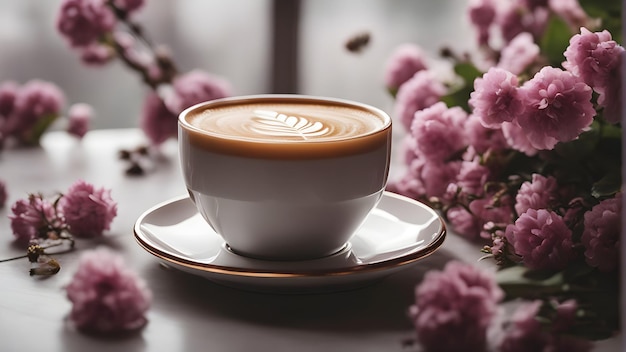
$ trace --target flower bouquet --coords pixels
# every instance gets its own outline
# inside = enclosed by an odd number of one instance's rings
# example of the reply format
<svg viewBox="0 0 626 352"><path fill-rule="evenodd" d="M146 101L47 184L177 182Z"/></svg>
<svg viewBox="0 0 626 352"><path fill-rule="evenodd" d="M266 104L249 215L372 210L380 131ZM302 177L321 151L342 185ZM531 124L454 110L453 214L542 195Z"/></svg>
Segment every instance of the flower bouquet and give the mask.
<svg viewBox="0 0 626 352"><path fill-rule="evenodd" d="M391 190L428 203L439 210L453 232L474 242L500 267L495 278L506 300L521 299L521 309L508 324L508 334L498 346L503 351L521 351L522 346L560 350L588 350L589 344L585 341L610 337L619 329L619 285L622 141L621 112L622 107L621 64L624 48L619 44L621 5L618 1L581 1L571 0L526 1L474 0L469 3L469 19L476 29L480 58L443 49L442 57L450 62L455 74L453 80L444 82L431 70L421 49L412 43L404 45L391 55L386 68L386 85L395 98L395 117L406 130L403 155L406 170L403 176L389 185ZM411 314L421 343L435 350L436 342L429 344L427 335L455 324L474 324L473 332L445 351L469 344L479 351L486 343L486 332L493 309L479 309L480 303L461 305L455 309L471 311L454 322L442 315L428 308L431 287L460 292L457 283L484 290L482 303L497 304L502 296L479 275L453 265L442 272L430 275L416 291L416 303ZM466 319L473 315L483 315L480 319Z"/></svg>

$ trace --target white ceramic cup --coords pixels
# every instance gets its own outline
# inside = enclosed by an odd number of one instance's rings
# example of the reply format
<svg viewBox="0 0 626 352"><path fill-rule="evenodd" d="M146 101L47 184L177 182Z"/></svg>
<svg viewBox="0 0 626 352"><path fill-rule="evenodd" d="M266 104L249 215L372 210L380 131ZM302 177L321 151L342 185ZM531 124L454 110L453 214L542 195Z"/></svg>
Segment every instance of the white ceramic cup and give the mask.
<svg viewBox="0 0 626 352"><path fill-rule="evenodd" d="M390 160L391 138L391 119L384 111L367 105L345 100L298 95L257 95L221 99L198 104L183 111L179 117L179 143L182 171L190 197L197 207L199 212L235 253L247 256L275 260L303 260L324 257L342 249L380 199L386 184Z"/></svg>

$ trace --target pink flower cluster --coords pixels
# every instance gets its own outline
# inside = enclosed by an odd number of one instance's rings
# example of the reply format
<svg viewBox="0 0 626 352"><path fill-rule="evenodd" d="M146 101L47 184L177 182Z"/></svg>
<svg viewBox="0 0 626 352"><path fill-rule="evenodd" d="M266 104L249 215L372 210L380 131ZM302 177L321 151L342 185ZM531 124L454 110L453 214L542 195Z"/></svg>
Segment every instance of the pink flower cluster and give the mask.
<svg viewBox="0 0 626 352"><path fill-rule="evenodd" d="M55 83L34 79L20 86L16 81L6 81L0 84L0 143L12 140L19 144L37 144L41 136L48 126L62 115L66 99L62 90ZM86 104L73 104L69 111L67 132L80 138L84 136L89 128L89 120L93 114L92 108Z"/></svg>
<svg viewBox="0 0 626 352"><path fill-rule="evenodd" d="M522 151L528 151L527 142L533 149L544 150L552 150L558 142L566 142L576 139L593 121L595 114L590 87L569 72L554 67L544 67L531 79L519 87L517 77L502 68L492 68L480 78L476 80L469 102L475 114L479 116L486 127L497 128L504 124L512 124L520 128L508 132L524 133L525 138L519 139L512 136L508 139L513 147ZM517 141L524 141L520 145Z"/></svg>
<svg viewBox="0 0 626 352"><path fill-rule="evenodd" d="M160 46L155 47L146 40L140 25L132 20L134 16L143 6L144 0L63 0L57 20L57 29L73 49L79 52L84 63L91 65L103 65L117 57L124 63L139 74L144 82L152 89L145 98L140 119L140 125L152 145L159 145L169 138L177 136L177 116L186 108L201 102L225 97L231 94L230 85L223 79L199 70L195 70L184 74L179 73L167 48ZM71 129L79 137L88 119L83 116L90 115L88 111L81 109L75 118L69 121L74 123Z"/></svg>
<svg viewBox="0 0 626 352"><path fill-rule="evenodd" d="M79 267L66 289L67 297L73 305L68 319L80 330L92 333L115 333L133 331L142 328L147 322L146 313L151 303L152 293L141 278L128 268L121 257L107 249L101 248L83 253L79 261Z"/></svg>
<svg viewBox="0 0 626 352"><path fill-rule="evenodd" d="M419 342L427 351L481 351L485 348L487 339L487 331L497 311L497 306L503 297L503 293L497 285L491 275L469 264L453 261L448 263L442 271L432 271L427 273L421 283L415 288L415 304L410 307L409 315L414 324Z"/></svg>
<svg viewBox="0 0 626 352"><path fill-rule="evenodd" d="M68 231L73 235L79 237L92 237L101 235L104 231L108 230L113 219L117 214L117 206L110 196L110 191L103 188L98 189L82 180L78 180L70 187L66 193L53 201L44 198L41 194L31 195L26 199L21 199L15 202L11 208L12 213L9 217L13 234L17 242L24 245L49 239L56 239L62 236L63 232Z"/></svg>
<svg viewBox="0 0 626 352"><path fill-rule="evenodd" d="M39 80L32 80L21 86L12 80L0 84L0 141L10 138L15 139L18 143L29 144L37 143L41 133L41 129L49 124L61 114L65 101L65 96L61 89L53 83Z"/></svg>
<svg viewBox="0 0 626 352"><path fill-rule="evenodd" d="M141 8L143 4L143 0L122 1L113 1L109 2L116 8L108 5L109 1L105 0L63 0L57 21L57 28L72 47L88 52L92 52L106 47L104 43L107 39L107 35L111 35L117 21L116 16L114 11L121 11L125 16L129 16Z"/></svg>

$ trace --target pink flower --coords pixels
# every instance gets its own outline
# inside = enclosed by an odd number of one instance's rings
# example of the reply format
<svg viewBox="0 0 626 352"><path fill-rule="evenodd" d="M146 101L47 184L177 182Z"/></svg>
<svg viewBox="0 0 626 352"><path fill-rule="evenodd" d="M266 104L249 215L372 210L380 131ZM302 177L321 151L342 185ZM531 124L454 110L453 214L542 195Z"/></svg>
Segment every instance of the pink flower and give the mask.
<svg viewBox="0 0 626 352"><path fill-rule="evenodd" d="M607 31L593 33L585 28L581 28L581 33L573 36L570 40L570 44L564 54L567 60L562 65L568 70L581 79L599 93L598 104L605 108L604 118L611 123L618 123L621 118L621 57L624 48L612 40L611 34Z"/></svg>
<svg viewBox="0 0 626 352"><path fill-rule="evenodd" d="M438 102L432 106L416 112L411 127L411 133L416 142L416 151L427 160L432 161L444 161L454 154L464 149L467 145L464 130L464 124L468 117L466 113L459 107L448 108L443 102Z"/></svg>
<svg viewBox="0 0 626 352"><path fill-rule="evenodd" d="M77 237L91 237L100 236L104 230L108 230L113 219L117 214L117 206L110 196L110 190L102 188L97 189L92 185L80 180L78 180L70 187L62 199L61 204L61 208L65 217L65 220L70 232Z"/></svg>
<svg viewBox="0 0 626 352"><path fill-rule="evenodd" d="M560 216L554 212L543 209L528 209L525 213L521 214L514 224L507 226L505 236L509 243L513 245L515 253L523 258L522 260L526 266L532 269L536 269L559 270L565 268L570 261L576 256L572 246L572 233Z"/></svg>
<svg viewBox="0 0 626 352"><path fill-rule="evenodd" d="M591 32L585 28L580 28L581 33L575 35L570 39L570 43L564 54L567 61L563 63L564 67L575 75L581 78L584 82L593 87L603 87L607 79L614 71L620 63L620 56L624 49L612 39L611 33L605 30L601 32Z"/></svg>
<svg viewBox="0 0 626 352"><path fill-rule="evenodd" d="M468 264L453 261L448 263L442 271L431 271L426 274L422 282L416 287L415 294L416 303L410 307L409 314L414 324L419 341L427 351L482 351L486 345L486 332L497 310L497 304L503 297L503 293L495 282L493 276Z"/></svg>
<svg viewBox="0 0 626 352"><path fill-rule="evenodd" d="M0 209L4 208L5 205L8 197L7 188L6 190L6 185L1 179L0 182Z"/></svg>
<svg viewBox="0 0 626 352"><path fill-rule="evenodd" d="M515 75L518 75L524 72L539 56L540 50L539 46L535 43L531 34L527 32L523 32L515 36L507 46L502 49L500 59L497 66L498 67L508 71Z"/></svg>
<svg viewBox="0 0 626 352"><path fill-rule="evenodd" d="M486 128L482 123L481 118L474 114L471 114L465 124L465 130L469 145L474 148L477 153L482 154L486 153L489 151L497 151L507 149L509 146L501 129Z"/></svg>
<svg viewBox="0 0 626 352"><path fill-rule="evenodd" d="M94 43L106 33L112 30L116 22L115 16L107 5L105 0L64 0L61 6L56 25L58 30L66 39L72 47L83 47Z"/></svg>
<svg viewBox="0 0 626 352"><path fill-rule="evenodd" d="M171 112L157 94L151 91L145 98L140 118L140 124L141 128L153 145L159 145L166 141L169 138L177 135L178 122L177 121L177 115Z"/></svg>
<svg viewBox="0 0 626 352"><path fill-rule="evenodd" d="M16 82L12 81L7 81L0 84L0 123L3 118L7 118L12 112L14 107L14 103L17 96L19 90L19 86Z"/></svg>
<svg viewBox="0 0 626 352"><path fill-rule="evenodd" d="M481 225L480 221L462 206L456 206L449 209L446 213L446 218L450 225L453 230L458 234L466 238L474 240L479 238L479 234L481 230Z"/></svg>
<svg viewBox="0 0 626 352"><path fill-rule="evenodd" d="M414 76L414 74L427 68L422 50L417 46L408 42L396 48L387 61L384 73L384 80L386 87L392 91L396 91L401 85Z"/></svg>
<svg viewBox="0 0 626 352"><path fill-rule="evenodd" d="M155 92L150 92L146 97L143 107L140 122L140 126L149 139L152 144L157 145L161 144L169 138L177 136L177 117L183 110L193 105L203 102L225 97L229 95L231 90L229 83L226 81L199 70L195 70L178 77L173 81L173 89L163 100Z"/></svg>
<svg viewBox="0 0 626 352"><path fill-rule="evenodd" d="M613 198L604 200L595 206L589 211L584 214L584 229L581 241L585 248L584 256L587 262L590 266L596 267L603 272L611 271L617 268L619 264L620 248L621 218L621 193Z"/></svg>
<svg viewBox="0 0 626 352"><path fill-rule="evenodd" d="M531 182L524 182L521 186L516 196L516 200L515 209L518 214L523 214L529 209L551 209L555 204L558 199L558 185L556 179L551 176L545 177L539 174L533 174Z"/></svg>
<svg viewBox="0 0 626 352"><path fill-rule="evenodd" d="M203 102L226 97L231 94L231 88L229 83L223 79L200 70L193 70L174 79L172 86L175 93L165 98L165 103L169 110L177 116L185 109L196 104Z"/></svg>
<svg viewBox="0 0 626 352"><path fill-rule="evenodd" d="M68 117L69 123L67 129L68 133L81 138L88 132L89 128L90 121L93 117L94 114L93 109L90 105L86 104L75 104L70 107L68 113Z"/></svg>
<svg viewBox="0 0 626 352"><path fill-rule="evenodd" d="M544 67L530 80L525 83L519 90L525 109L523 113L517 118L517 122L528 135L528 139L534 148L541 149L552 149L559 142L565 142L573 140L592 123L595 112L591 99L592 92L591 88L567 71L551 67Z"/></svg>
<svg viewBox="0 0 626 352"><path fill-rule="evenodd" d="M418 156L408 165L407 173L392 185L391 191L416 199L423 197L441 197L445 195L447 187L450 183L455 181L460 168L460 161L455 161L446 163L442 162L429 162Z"/></svg>
<svg viewBox="0 0 626 352"><path fill-rule="evenodd" d="M439 101L442 96L446 93L446 89L444 85L436 79L434 73L426 70L421 70L399 87L396 97L394 109L396 115L407 130L409 130L416 112L431 106Z"/></svg>
<svg viewBox="0 0 626 352"><path fill-rule="evenodd" d="M484 224L493 223L498 224L503 227L512 223L513 219L512 204L512 200L510 196L506 195L496 196L494 192L487 192L482 198L478 198L472 201L469 205L469 209L474 216L478 219L480 225L480 232L472 235L473 240L480 238L491 239L491 233L484 228Z"/></svg>
<svg viewBox="0 0 626 352"><path fill-rule="evenodd" d="M493 0L471 0L468 6L469 17L471 22L478 30L478 41L479 45L487 45L489 40L489 29L496 16L496 8Z"/></svg>
<svg viewBox="0 0 626 352"><path fill-rule="evenodd" d="M107 45L103 45L99 43L93 43L86 46L80 50L81 59L84 64L95 66L100 66L105 64L109 62L114 58L116 54L113 48Z"/></svg>
<svg viewBox="0 0 626 352"><path fill-rule="evenodd" d="M426 161L419 167L419 176L425 190L425 194L429 197L443 197L446 193L447 188L450 183L455 181L461 166L461 161L455 161L446 162L440 161ZM419 165L416 161L415 165Z"/></svg>
<svg viewBox="0 0 626 352"><path fill-rule="evenodd" d="M27 246L30 241L39 238L47 238L48 232L61 227L62 219L52 204L38 195L31 195L26 199L21 199L15 202L11 208L12 213L9 217L13 234L17 242L21 245Z"/></svg>
<svg viewBox="0 0 626 352"><path fill-rule="evenodd" d="M506 122L502 124L502 131L505 138L508 144L514 149L520 151L529 156L533 156L537 154L538 150L531 144L525 131L516 122L506 123Z"/></svg>
<svg viewBox="0 0 626 352"><path fill-rule="evenodd" d="M521 113L524 108L520 100L518 90L518 81L517 76L501 68L490 68L481 78L477 78L474 82L474 90L470 95L469 104L473 109L473 113L481 118L483 125L487 127L497 128L504 122L511 122Z"/></svg>
<svg viewBox="0 0 626 352"><path fill-rule="evenodd" d="M79 261L79 266L70 283L66 288L67 297L73 305L69 317L70 321L79 329L86 332L105 333L112 333L136 330L144 326L147 322L146 313L151 303L152 293L141 278L126 267L122 258L109 250L102 248L83 253Z"/></svg>
<svg viewBox="0 0 626 352"><path fill-rule="evenodd" d="M14 101L13 110L6 123L6 128L7 134L13 135L23 142L35 142L38 137L33 129L37 123L46 118L56 118L60 113L65 103L65 98L64 94L59 87L52 83L39 80L31 80L21 87L17 94Z"/></svg>
<svg viewBox="0 0 626 352"><path fill-rule="evenodd" d="M472 195L482 195L484 192L485 183L490 180L491 174L490 169L481 164L479 158L475 158L471 161L462 161L460 170L457 179L457 184L464 193Z"/></svg>
<svg viewBox="0 0 626 352"><path fill-rule="evenodd" d="M500 26L501 32L505 42L509 42L519 34L523 32L529 32L535 37L541 37L545 29L549 19L550 13L547 7L543 6L536 6L517 0L519 1L510 1L504 2L504 8L499 12L497 21Z"/></svg>

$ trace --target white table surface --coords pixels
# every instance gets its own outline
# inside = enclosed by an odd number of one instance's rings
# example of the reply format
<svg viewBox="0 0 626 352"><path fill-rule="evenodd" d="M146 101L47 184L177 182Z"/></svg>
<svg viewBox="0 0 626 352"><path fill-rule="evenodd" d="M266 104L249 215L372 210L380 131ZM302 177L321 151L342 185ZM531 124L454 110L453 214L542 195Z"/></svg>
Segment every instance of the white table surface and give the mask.
<svg viewBox="0 0 626 352"><path fill-rule="evenodd" d="M110 229L101 240L78 240L76 252L56 257L63 267L57 275L44 279L29 277L28 272L30 265L26 259L0 264L0 352L29 351L241 351L408 351L401 342L413 336L412 326L406 315L407 309L413 302L413 289L427 270L442 268L451 258L474 262L481 254L475 246L450 233L440 250L416 264L369 287L345 292L314 295L280 295L253 293L219 286L205 279L161 266L156 259L138 246L133 237L132 228L139 215L156 204L186 193L178 165L176 141L169 141L163 148L164 159L159 163L156 171L141 177L129 177L124 174L125 165L116 155L121 148L133 148L143 143L143 136L137 129L90 131L81 142L61 132L50 132L44 136L41 148L13 149L0 152L0 177L7 185L9 197L5 208L0 210L0 259L24 254L24 250L14 245L8 218L11 204L33 192L51 193L65 190L78 179L111 189L113 198L118 204L118 214ZM128 265L146 281L154 296L148 315L149 324L138 333L126 337L108 338L90 336L75 331L66 324L65 319L71 307L64 290L74 273L81 250L105 244L122 254ZM597 343L596 351L621 351L619 337ZM477 265L489 266L487 260Z"/></svg>

